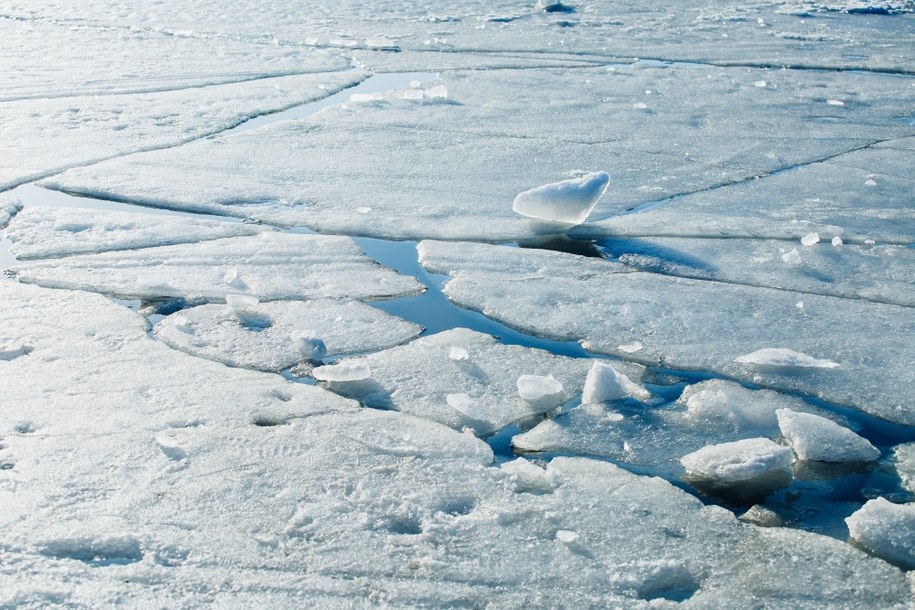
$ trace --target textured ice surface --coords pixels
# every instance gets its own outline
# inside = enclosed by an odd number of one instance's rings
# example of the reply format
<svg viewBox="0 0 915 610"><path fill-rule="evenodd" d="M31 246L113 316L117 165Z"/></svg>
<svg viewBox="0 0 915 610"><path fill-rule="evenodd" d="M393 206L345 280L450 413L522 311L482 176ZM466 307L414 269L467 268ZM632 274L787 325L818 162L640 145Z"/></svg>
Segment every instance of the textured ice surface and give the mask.
<svg viewBox="0 0 915 610"><path fill-rule="evenodd" d="M837 248L830 244L831 238L825 238L819 243L798 252L799 264L792 265L783 258L798 246L781 240L758 239L656 238L601 241L601 248L610 256L635 269L663 274L761 286L777 287L796 291L863 299L909 306L915 305L915 283L912 278L912 269L915 265L915 251L904 246L888 245L842 244L841 237Z"/></svg>
<svg viewBox="0 0 915 610"><path fill-rule="evenodd" d="M894 450L895 466L901 480L903 487L912 493L915 493L915 443L908 443L897 446Z"/></svg>
<svg viewBox="0 0 915 610"><path fill-rule="evenodd" d="M774 388L801 392L899 422L914 424L915 372L909 364L915 313L911 308L815 295L803 295L803 308L797 307L799 295L780 290L685 279L640 272L623 272L621 265L561 253L494 246L423 241L420 245L423 266L428 270L452 275L444 290L452 301L534 334L565 340L580 340L586 348L632 360L674 368L704 370ZM770 346L787 349L839 364L835 369L761 366L736 362L736 358ZM623 348L637 342L643 346L633 353Z"/></svg>
<svg viewBox="0 0 915 610"><path fill-rule="evenodd" d="M168 316L154 328L156 337L175 348L233 366L275 371L293 366L299 362L350 353L379 350L399 344L419 334L423 330L419 326L387 314L371 306L356 302L314 300L310 301L284 301L260 303L253 307L250 323L238 317L231 306L213 304L185 309ZM315 353L318 340L323 347L323 353Z"/></svg>
<svg viewBox="0 0 915 610"><path fill-rule="evenodd" d="M251 224L159 215L41 206L30 206L17 215L7 231L7 236L12 243L11 251L18 259L49 258L85 253L145 248L156 246L195 242L260 233L270 228Z"/></svg>
<svg viewBox="0 0 915 610"><path fill-rule="evenodd" d="M763 476L775 470L786 470L794 460L791 450L768 439L762 438L751 438L733 442L710 445L682 457L681 461L689 476L701 477L728 483L748 480Z"/></svg>
<svg viewBox="0 0 915 610"><path fill-rule="evenodd" d="M894 504L883 498L878 498L869 501L858 511L846 519L852 539L873 554L905 569L915 569L915 503L901 504Z"/></svg>
<svg viewBox="0 0 915 610"><path fill-rule="evenodd" d="M540 186L518 194L513 202L512 209L523 216L543 220L571 224L578 224L584 221L605 191L611 177L605 172L594 172L580 177Z"/></svg>
<svg viewBox="0 0 915 610"><path fill-rule="evenodd" d="M830 420L814 414L795 412L789 409L778 409L777 414L780 430L799 459L826 462L851 462L876 460L880 455L880 451L867 440L848 429Z"/></svg>
<svg viewBox="0 0 915 610"><path fill-rule="evenodd" d="M4 201L0 203L0 229L5 228L13 216L21 210L21 204L17 201Z"/></svg>
<svg viewBox="0 0 915 610"><path fill-rule="evenodd" d="M415 103L396 91L369 104L349 104L322 112L303 123L278 125L252 133L200 142L178 149L133 155L52 177L43 185L180 209L206 210L289 226L304 225L320 231L389 237L506 240L569 229L568 225L520 218L510 207L517 194L539 184L555 183L557 176L579 177L583 168L614 168L612 184L591 215L614 217L579 228L582 232L603 235L684 231L713 231L729 218L679 219L675 227L661 214L614 216L630 206L752 178L837 154L910 131L897 125L900 107L911 93L909 81L863 74L780 73L778 90L760 91L747 69L688 66L679 68L479 71L442 74L451 103ZM817 220L771 207L770 191L764 190L765 207L730 197L724 214L749 231L775 224L777 236L807 234L811 229L794 221ZM844 175L841 190L829 185L849 205L896 209L901 214L898 188L888 201L872 189L862 203L854 195L866 189L863 176L854 188ZM840 132L830 123L811 121L810 116L829 108L821 98L851 90L859 102L842 110L847 120ZM911 183L906 164L896 161L868 171L888 174L885 189L893 182ZM647 109L633 109L633 102L647 100ZM852 235L866 227L851 225ZM340 154L344 148L360 154Z"/></svg>
<svg viewBox="0 0 915 610"><path fill-rule="evenodd" d="M285 109L290 106L319 99L366 78L363 72L348 71L340 74L300 75L205 87L123 95L77 95L47 99L29 99L1 102L4 111L0 120L0 156L17 161L0 166L0 187L10 187L71 167L138 151L173 146L232 127L256 115Z"/></svg>
<svg viewBox="0 0 915 610"><path fill-rule="evenodd" d="M345 362L365 363L371 370L371 382L349 386L341 384L329 387L348 396L355 397L368 406L393 409L440 422L459 430L467 426L480 435L488 435L510 424L536 417L560 407L582 389L591 361L556 356L542 350L498 344L493 337L464 329L456 329L416 340L408 344ZM526 399L519 396L518 380L522 375L553 376L562 386L561 390L535 398ZM456 360L449 356L454 348L466 350L468 359ZM630 365L624 369L637 378L640 368Z"/></svg>
<svg viewBox="0 0 915 610"><path fill-rule="evenodd" d="M345 297L363 299L383 298L421 292L417 281L379 266L364 255L350 238L267 232L248 237L229 238L194 244L183 244L130 251L77 256L23 264L15 268L21 281L59 288L78 288L133 298L156 299L171 297L197 296L216 301L223 301L226 294L247 293L262 300L301 299Z"/></svg>
<svg viewBox="0 0 915 610"><path fill-rule="evenodd" d="M796 368L807 369L811 368L820 369L829 369L836 368L841 365L833 361L825 359L820 359L786 348L762 348L751 353L742 355L735 358L735 362L743 364L754 365L760 367L770 367L791 369Z"/></svg>

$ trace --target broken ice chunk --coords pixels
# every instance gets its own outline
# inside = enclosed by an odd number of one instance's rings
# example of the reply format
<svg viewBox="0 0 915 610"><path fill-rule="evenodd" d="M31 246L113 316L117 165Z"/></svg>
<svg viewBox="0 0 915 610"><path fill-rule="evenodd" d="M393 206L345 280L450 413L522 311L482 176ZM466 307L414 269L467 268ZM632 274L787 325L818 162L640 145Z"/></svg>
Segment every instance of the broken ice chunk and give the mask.
<svg viewBox="0 0 915 610"><path fill-rule="evenodd" d="M681 463L689 475L699 476L723 482L736 482L754 479L778 470L787 469L795 459L790 449L765 438L752 438L739 441L707 446L681 458Z"/></svg>
<svg viewBox="0 0 915 610"><path fill-rule="evenodd" d="M915 504L911 503L902 505L894 504L883 498L878 498L869 501L860 509L845 520L848 526L851 538L875 555L891 563L908 570L915 569Z"/></svg>
<svg viewBox="0 0 915 610"><path fill-rule="evenodd" d="M227 305L229 305L238 316L256 311L260 302L258 298L253 296L238 294L227 294L225 298Z"/></svg>
<svg viewBox="0 0 915 610"><path fill-rule="evenodd" d="M735 362L762 366L796 368L836 368L840 364L826 359L818 359L808 355L785 348L763 348L751 353L735 357Z"/></svg>
<svg viewBox="0 0 915 610"><path fill-rule="evenodd" d="M643 387L637 384L624 375L615 370L613 366L607 363L595 361L588 373L583 390L582 403L601 403L630 397L645 401L651 397L651 393Z"/></svg>
<svg viewBox="0 0 915 610"><path fill-rule="evenodd" d="M899 445L894 450L894 459L897 472L901 480L902 486L910 492L915 493L915 442Z"/></svg>
<svg viewBox="0 0 915 610"><path fill-rule="evenodd" d="M819 242L820 240L819 234L816 232L811 232L801 238L802 245L808 247L813 245Z"/></svg>
<svg viewBox="0 0 915 610"><path fill-rule="evenodd" d="M875 460L880 456L880 451L867 440L848 429L828 419L813 414L796 412L789 409L779 409L776 413L782 434L786 438L799 459L826 462L863 462Z"/></svg>
<svg viewBox="0 0 915 610"><path fill-rule="evenodd" d="M465 393L446 394L446 403L456 411L472 420L479 422L485 422L487 419L487 414L478 402Z"/></svg>
<svg viewBox="0 0 915 610"><path fill-rule="evenodd" d="M782 254L782 260L786 263L792 265L797 265L801 264L802 260L799 253L797 249L793 249L788 252Z"/></svg>
<svg viewBox="0 0 915 610"><path fill-rule="evenodd" d="M465 361L469 360L469 354L466 349L460 347L451 347L448 354L448 358L453 361Z"/></svg>
<svg viewBox="0 0 915 610"><path fill-rule="evenodd" d="M517 380L517 386L520 397L527 401L536 401L553 398L562 393L563 389L563 385L551 375L546 376L530 375L521 375Z"/></svg>
<svg viewBox="0 0 915 610"><path fill-rule="evenodd" d="M187 454L176 439L167 433L162 432L155 436L155 440L163 454L170 459L176 461L181 461L187 458Z"/></svg>
<svg viewBox="0 0 915 610"><path fill-rule="evenodd" d="M757 504L748 509L744 514L739 517L740 520L749 523L762 527L784 527L784 520L775 512L761 505Z"/></svg>
<svg viewBox="0 0 915 610"><path fill-rule="evenodd" d="M560 542L566 544L570 544L576 542L579 538L579 533L569 530L557 530L556 535L556 539Z"/></svg>
<svg viewBox="0 0 915 610"><path fill-rule="evenodd" d="M575 178L545 185L520 193L513 202L513 211L527 217L575 225L584 221L605 191L609 183L609 175L605 172L594 172Z"/></svg>
<svg viewBox="0 0 915 610"><path fill-rule="evenodd" d="M557 485L555 478L550 472L532 463L522 456L512 461L503 463L500 467L502 471L508 474L516 492L527 492L548 493L553 491Z"/></svg>
<svg viewBox="0 0 915 610"><path fill-rule="evenodd" d="M448 93L447 88L443 85L437 85L425 91L425 97L429 99L441 100L448 98Z"/></svg>
<svg viewBox="0 0 915 610"><path fill-rule="evenodd" d="M336 364L321 366L313 369L312 374L314 378L321 381L340 382L348 382L365 380L371 377L371 371L369 366L366 362L352 361L347 361Z"/></svg>
<svg viewBox="0 0 915 610"><path fill-rule="evenodd" d="M834 236L831 241L832 245L837 247L843 245L843 241L841 237L839 236Z"/></svg>
<svg viewBox="0 0 915 610"><path fill-rule="evenodd" d="M312 331L298 331L291 334L295 348L309 361L319 361L327 355L327 349L323 340L315 336Z"/></svg>

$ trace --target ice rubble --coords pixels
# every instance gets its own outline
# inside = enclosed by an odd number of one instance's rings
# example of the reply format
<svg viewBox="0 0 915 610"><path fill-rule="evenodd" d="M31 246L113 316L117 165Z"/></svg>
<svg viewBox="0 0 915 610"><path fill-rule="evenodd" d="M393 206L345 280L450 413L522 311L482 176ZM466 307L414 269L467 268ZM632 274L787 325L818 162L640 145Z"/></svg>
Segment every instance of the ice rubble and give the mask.
<svg viewBox="0 0 915 610"><path fill-rule="evenodd" d="M422 287L416 280L379 266L364 255L351 239L343 237L266 232L253 236L222 239L199 243L156 247L130 251L83 255L21 264L13 268L20 281L52 287L81 289L141 299L194 296L221 302L227 294L243 292L264 301L288 299L337 298L376 299L419 293Z"/></svg>
<svg viewBox="0 0 915 610"><path fill-rule="evenodd" d="M7 236L12 243L10 250L18 259L50 258L86 253L145 248L157 246L199 242L222 238L256 234L271 229L253 224L148 214L43 206L30 206L18 214L7 230Z"/></svg>
<svg viewBox="0 0 915 610"><path fill-rule="evenodd" d="M422 263L428 271L452 275L444 289L450 300L530 333L562 340L579 340L589 350L671 368L703 370L773 388L800 392L859 409L894 422L915 424L913 408L915 371L908 365L915 314L911 308L808 294L803 295L803 308L797 307L798 295L780 290L685 279L640 272L628 272L624 266L604 261L587 261L572 255L488 245L424 241L419 244ZM837 368L762 367L734 362L738 357L772 346L839 363ZM638 341L643 348L631 354L620 348Z"/></svg>
<svg viewBox="0 0 915 610"><path fill-rule="evenodd" d="M779 438L780 433L776 416L776 410L788 408L792 410L824 414L799 399L767 390L749 390L735 383L721 380L709 380L686 387L674 404L628 404L624 401L601 405L585 403L512 438L512 446L518 451L526 453L558 452L606 457L674 479L683 478L678 461L683 455L700 449L712 439L721 442L733 442L752 437Z"/></svg>
<svg viewBox="0 0 915 610"><path fill-rule="evenodd" d="M606 190L610 180L609 175L605 172L592 172L579 177L548 184L524 191L516 196L512 205L514 211L524 216L536 219L575 225L584 221Z"/></svg>
<svg viewBox="0 0 915 610"><path fill-rule="evenodd" d="M862 508L846 519L852 539L873 554L907 570L915 569L915 503L901 504L894 504L883 498L877 498L867 502Z"/></svg>
<svg viewBox="0 0 915 610"><path fill-rule="evenodd" d="M795 412L789 409L780 409L776 412L781 432L799 459L826 462L863 462L877 460L881 452L866 439L830 420L814 414Z"/></svg>
<svg viewBox="0 0 915 610"><path fill-rule="evenodd" d="M372 407L393 409L439 422L459 430L466 427L484 437L510 424L536 418L561 406L575 395L582 386L591 363L585 360L556 356L540 350L500 344L491 336L464 329L455 329L415 340L409 344L343 362L364 363L371 371L371 379L363 383L333 384L329 387ZM519 378L523 375L552 376L562 389L552 392L531 394L529 398L519 396ZM469 358L458 360L450 358L453 348L465 350ZM637 378L640 367L630 366L624 368Z"/></svg>
<svg viewBox="0 0 915 610"><path fill-rule="evenodd" d="M211 304L181 310L160 321L154 329L156 337L174 348L233 366L270 371L285 369L301 362L363 351L374 351L394 346L418 335L423 330L419 326L387 314L376 308L357 302L322 300L284 301L260 303L253 306L253 313L261 318L260 323L247 326L230 306Z"/></svg>
<svg viewBox="0 0 915 610"><path fill-rule="evenodd" d="M717 482L730 483L745 481L762 477L778 470L787 470L794 461L794 457L790 449L765 438L751 438L733 442L710 445L682 457L681 462L686 470L688 476L710 479Z"/></svg>
<svg viewBox="0 0 915 610"><path fill-rule="evenodd" d="M557 173L577 177L581 168L617 166L611 191L598 204L591 216L614 218L580 227L579 232L602 235L662 231L710 231L719 226L770 229L776 236L805 235L812 228L790 222L809 218L784 214L767 206L724 209L725 220L704 216L702 225L685 214L678 228L650 213L644 222L615 216L626 208L686 192L700 191L810 162L902 134L896 120L901 102L909 98L908 84L871 75L785 72L777 96L762 98L745 71L695 65L665 72L662 84L652 70L535 70L455 72L444 76L452 104L416 104L394 91L379 104L330 108L304 122L280 124L249 133L111 160L88 169L77 168L42 182L49 187L180 209L205 210L288 226L305 225L318 231L386 237L502 240L523 238L570 228L548 220L537 224L517 216L509 207L516 195L538 184L554 183ZM863 103L847 110L849 120L840 134L830 123L819 123L785 109L816 104L818 98L833 88L852 88ZM647 89L659 119L631 113L632 100L644 97ZM864 202L882 208L900 205L882 196L871 188ZM880 166L892 183L911 181L902 168ZM852 189L846 177L841 200L864 188L863 180ZM872 221L847 227L850 235L877 226ZM343 143L359 155L339 155ZM842 227L822 227L821 233L839 232Z"/></svg>
<svg viewBox="0 0 915 610"><path fill-rule="evenodd" d="M797 249L781 240L763 239L727 239L675 237L653 237L649 238L601 240L599 245L608 255L634 269L683 277L789 289L794 291L862 299L908 306L915 306L915 283L911 282L912 269L915 264L915 251L905 246L886 244L876 245L846 244L839 248L820 243L797 254L797 268L787 268L782 262L788 253ZM915 238L915 227L909 237Z"/></svg>
<svg viewBox="0 0 915 610"><path fill-rule="evenodd" d="M0 431L11 468L0 471L0 524L4 529L4 562L0 569L0 603L11 604L154 602L194 607L239 600L295 607L304 599L334 604L363 597L367 588L395 606L449 601L507 606L608 603L644 608L670 598L714 605L773 598L762 584L778 585L778 598L805 607L841 602L863 605L905 603L912 595L901 572L838 541L798 531L768 532L739 524L728 512L703 504L661 480L636 476L611 465L584 459L556 459L541 472L538 495L524 492L517 479L519 468L493 469L491 449L470 435L400 413L363 410L321 389L285 382L275 376L227 368L195 359L148 339L141 317L98 296L8 283L0 294L0 333L27 331L35 352L0 365ZM538 467L530 465L522 477L536 480ZM428 580L440 581L430 598ZM810 579L818 583L811 601Z"/></svg>
<svg viewBox="0 0 915 610"><path fill-rule="evenodd" d="M899 445L894 450L894 456L895 466L901 480L902 486L910 492L915 494L915 442Z"/></svg>
<svg viewBox="0 0 915 610"><path fill-rule="evenodd" d="M0 123L0 156L18 161L0 167L0 188L8 188L71 167L139 151L173 146L230 128L249 118L322 98L365 79L365 72L348 71L337 74L299 75L179 90L117 95L77 95L48 99L29 99L2 103L5 110Z"/></svg>

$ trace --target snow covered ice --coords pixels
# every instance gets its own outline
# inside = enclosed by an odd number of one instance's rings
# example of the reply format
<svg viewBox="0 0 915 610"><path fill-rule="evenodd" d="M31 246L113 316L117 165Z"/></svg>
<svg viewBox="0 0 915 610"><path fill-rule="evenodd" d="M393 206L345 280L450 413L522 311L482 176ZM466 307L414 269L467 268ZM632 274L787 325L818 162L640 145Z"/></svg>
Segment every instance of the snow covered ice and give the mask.
<svg viewBox="0 0 915 610"><path fill-rule="evenodd" d="M847 0L656 4L481 0L460 3L300 2L6 0L0 12L0 588L0 608L173 607L902 608L913 607L915 245L915 109L915 10L911 2Z"/></svg>

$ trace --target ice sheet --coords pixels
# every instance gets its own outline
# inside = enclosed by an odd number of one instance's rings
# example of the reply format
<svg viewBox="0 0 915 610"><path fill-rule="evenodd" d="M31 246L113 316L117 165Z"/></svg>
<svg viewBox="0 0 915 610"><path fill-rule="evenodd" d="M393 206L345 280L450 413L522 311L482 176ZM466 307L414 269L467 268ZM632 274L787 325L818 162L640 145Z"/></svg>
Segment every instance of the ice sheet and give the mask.
<svg viewBox="0 0 915 610"><path fill-rule="evenodd" d="M443 423L458 430L466 427L485 437L512 423L534 419L561 406L582 390L591 361L552 355L542 350L500 344L491 336L463 329L455 329L419 339L407 345L365 356L356 361L367 364L371 372L369 380L350 384L330 384L331 389L358 399L367 406L397 410ZM561 390L533 400L526 400L519 395L518 380L522 375L553 376L562 386ZM467 359L451 358L454 348L467 351ZM630 365L623 368L637 379L641 368Z"/></svg>
<svg viewBox="0 0 915 610"><path fill-rule="evenodd" d="M756 239L731 239L651 238L601 241L600 246L610 256L635 269L663 274L759 286L777 287L801 292L855 298L908 306L915 306L915 283L912 272L915 262L915 251L905 246L894 245L840 244L834 247L831 243L832 235L826 234L825 238L810 246L802 246L799 241ZM801 262L796 265L787 264L782 257L792 250L797 250Z"/></svg>
<svg viewBox="0 0 915 610"><path fill-rule="evenodd" d="M299 75L196 88L182 88L178 90L114 95L72 95L47 99L29 99L0 102L0 156L17 162L0 165L0 189L12 187L68 168L139 151L173 146L230 128L253 116L282 110L291 106L319 99L362 80L367 75L360 71L348 71L338 74Z"/></svg>
<svg viewBox="0 0 915 610"><path fill-rule="evenodd" d="M180 209L206 210L288 226L305 225L318 231L395 238L510 240L569 230L568 224L519 218L510 208L518 193L597 170L608 171L612 183L591 215L598 220L578 230L597 235L653 233L667 226L667 217L648 216L643 227L641 213L615 220L626 209L663 198L750 179L859 148L883 139L913 134L913 130L897 120L910 94L910 82L897 77L834 73L779 73L777 86L765 91L753 84L761 75L745 69L693 66L669 70L660 67L607 69L475 71L440 74L441 84L424 84L426 92L445 85L446 98L403 99L417 90L406 88L326 110L302 124L286 124L232 137L203 141L175 150L145 153L67 172L41 183L49 187ZM779 238L799 230L795 217L773 219L751 201L740 203L721 220L704 219L703 232L741 219L746 231L763 230L775 223ZM825 99L853 95L855 101L842 108L842 125L812 120L820 112L834 112ZM874 169L906 184L910 179L898 160ZM846 177L841 196L867 189L864 176L852 191ZM692 235L701 227L693 219L678 224ZM875 206L893 206L871 193Z"/></svg>
<svg viewBox="0 0 915 610"><path fill-rule="evenodd" d="M779 290L684 279L641 272L621 272L618 265L587 260L569 254L494 246L425 241L420 243L421 257L425 269L452 275L444 290L451 300L533 334L566 340L580 340L587 349L628 359L672 368L707 371L773 388L794 391L856 408L891 421L915 424L911 390L914 372L908 364L915 318L912 308L815 295L803 294L803 307L798 307L799 294ZM787 349L839 364L836 368L768 366L737 362L738 357L766 348ZM535 274L521 271L540 268ZM629 350L636 342L641 348Z"/></svg>
<svg viewBox="0 0 915 610"><path fill-rule="evenodd" d="M256 305L247 320L240 318L229 305L206 305L181 310L167 317L156 325L154 332L158 339L180 350L233 366L260 370L277 371L309 360L313 353L311 347L316 339L324 346L323 355L319 354L317 359L351 353L375 351L391 347L417 336L423 328L361 303L323 300L266 302Z"/></svg>
<svg viewBox="0 0 915 610"><path fill-rule="evenodd" d="M86 253L147 248L157 246L200 242L223 238L257 234L271 228L252 224L147 214L39 206L30 206L17 215L6 234L12 243L11 251L18 259L50 258Z"/></svg>
<svg viewBox="0 0 915 610"><path fill-rule="evenodd" d="M244 293L264 301L288 299L338 298L375 299L419 293L422 289L416 280L379 266L365 256L350 238L341 237L268 232L254 236L221 239L194 244L182 244L129 251L77 256L22 264L13 268L21 281L50 287L84 289L131 298L154 299L191 296L220 302L227 294Z"/></svg>

